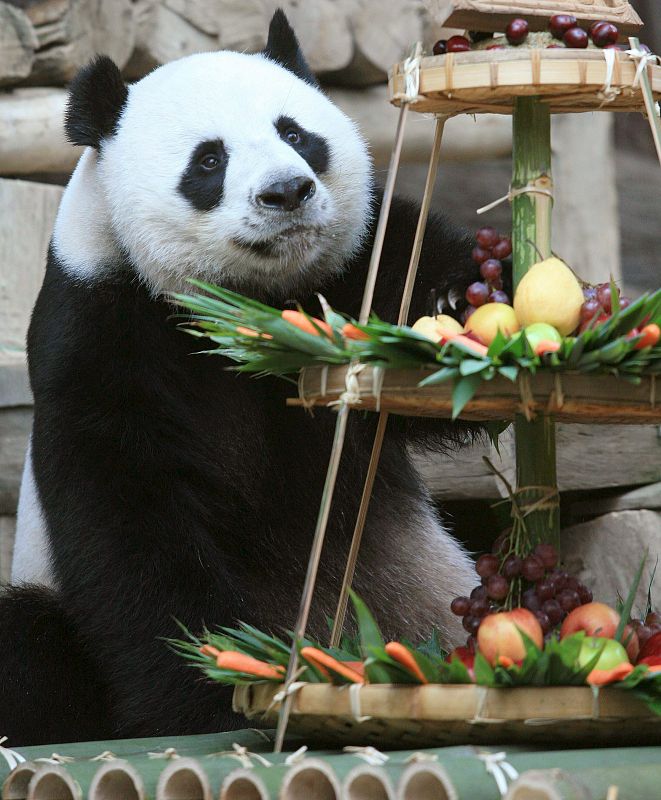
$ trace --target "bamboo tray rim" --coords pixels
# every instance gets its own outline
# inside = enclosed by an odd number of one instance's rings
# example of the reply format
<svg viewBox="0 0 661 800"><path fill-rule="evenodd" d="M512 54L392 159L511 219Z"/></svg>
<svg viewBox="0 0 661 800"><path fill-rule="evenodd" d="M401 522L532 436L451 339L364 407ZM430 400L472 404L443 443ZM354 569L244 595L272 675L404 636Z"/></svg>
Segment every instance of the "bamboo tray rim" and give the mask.
<svg viewBox="0 0 661 800"><path fill-rule="evenodd" d="M523 375L515 384L502 376L482 383L473 398L465 407L460 416L465 419L507 419L521 412L530 418L541 412L555 415L560 420L579 422L661 423L661 403L657 398L656 375L642 376L641 385L633 385L615 376L567 372L557 373L539 372L534 375ZM359 401L348 404L357 410L384 411L408 415L446 417L452 414L452 383L448 381L435 386L419 387L418 382L437 371L433 369L384 369L365 365L356 377ZM345 390L348 365L307 367L299 373L299 397L287 400L289 406L328 406L337 402Z"/></svg>
<svg viewBox="0 0 661 800"><path fill-rule="evenodd" d="M418 97L409 103L411 110L423 112L453 113L481 111L495 113L511 113L515 97L537 95L556 112L605 111L630 111L644 108L644 99L640 86L633 87L637 68L636 61L625 52L616 51L610 85L615 92L608 102L600 94L607 80L608 66L602 50L521 48L508 50L480 50L423 57L419 66L420 85ZM390 69L388 82L390 102L397 105L403 101L405 62L399 62ZM656 100L661 97L661 65L649 64L646 68ZM557 74L549 73L555 68Z"/></svg>
<svg viewBox="0 0 661 800"><path fill-rule="evenodd" d="M305 684L294 694L291 716L348 718L358 722L361 716L377 719L441 722L507 723L517 722L528 726L589 720L596 722L637 719L659 724L661 732L661 717L650 711L643 701L624 690L608 687L595 692L589 687L569 686L493 688L471 684L432 684L415 686L386 684L339 686L327 684ZM262 683L237 686L234 692L233 709L251 718L259 716L267 718L277 716L280 704L273 699L282 688L281 684Z"/></svg>

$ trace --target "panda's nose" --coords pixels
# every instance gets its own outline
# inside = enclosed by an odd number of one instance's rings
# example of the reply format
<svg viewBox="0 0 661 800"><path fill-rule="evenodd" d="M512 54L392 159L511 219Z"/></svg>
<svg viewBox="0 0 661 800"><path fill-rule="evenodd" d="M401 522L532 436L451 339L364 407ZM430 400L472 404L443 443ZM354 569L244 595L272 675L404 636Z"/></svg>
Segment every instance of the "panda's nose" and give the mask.
<svg viewBox="0 0 661 800"><path fill-rule="evenodd" d="M285 181L276 181L263 188L256 198L256 202L263 207L288 211L294 211L308 201L316 192L315 182L306 177L299 176Z"/></svg>

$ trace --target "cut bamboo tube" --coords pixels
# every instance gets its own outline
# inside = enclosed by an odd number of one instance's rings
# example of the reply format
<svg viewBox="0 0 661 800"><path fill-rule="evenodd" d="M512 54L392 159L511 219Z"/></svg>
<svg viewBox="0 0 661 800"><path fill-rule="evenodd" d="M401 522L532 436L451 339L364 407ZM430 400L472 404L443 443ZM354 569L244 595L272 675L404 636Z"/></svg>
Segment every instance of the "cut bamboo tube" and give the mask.
<svg viewBox="0 0 661 800"><path fill-rule="evenodd" d="M550 110L537 98L518 98L515 102L513 120L513 168L512 191L517 191L529 187L552 192L551 160ZM519 497L523 506L536 502L548 489L557 488L555 437L555 421L550 415L540 414L531 422L520 414L515 417L517 487L542 487ZM513 222L512 226L514 289L534 263L551 256L551 230L552 196L527 191L514 197L512 203ZM555 500L555 506L533 511L526 516L526 527L532 544L548 542L559 548L560 526L559 506Z"/></svg>
<svg viewBox="0 0 661 800"><path fill-rule="evenodd" d="M571 770L565 769L533 770L523 773L518 780L512 783L504 800L612 800L645 800L659 797L659 786L661 779L661 768L658 763L632 766L624 764L618 767L606 767L602 766Z"/></svg>
<svg viewBox="0 0 661 800"><path fill-rule="evenodd" d="M1 795L4 800L26 800L30 781L39 768L38 764L32 761L26 761L16 766L3 782Z"/></svg>
<svg viewBox="0 0 661 800"><path fill-rule="evenodd" d="M255 774L252 769L236 769L228 776L223 783L220 794L220 800L269 800L271 795L267 787L261 777Z"/></svg>
<svg viewBox="0 0 661 800"><path fill-rule="evenodd" d="M283 779L278 800L340 800L341 794L341 789L338 779L330 765L319 759L306 759L302 763L291 768Z"/></svg>
<svg viewBox="0 0 661 800"><path fill-rule="evenodd" d="M397 800L458 800L458 794L444 769L440 765L429 762L413 764L403 773L397 788Z"/></svg>
<svg viewBox="0 0 661 800"><path fill-rule="evenodd" d="M198 762L192 758L179 758L169 762L158 778L156 793L156 800L212 800L212 792L208 776Z"/></svg>
<svg viewBox="0 0 661 800"><path fill-rule="evenodd" d="M354 768L346 777L343 790L343 800L395 800L395 791L387 774L380 768L367 765Z"/></svg>
<svg viewBox="0 0 661 800"><path fill-rule="evenodd" d="M99 768L91 782L88 796L90 800L145 800L146 796L142 777L136 768L127 761L119 760L111 760Z"/></svg>
<svg viewBox="0 0 661 800"><path fill-rule="evenodd" d="M83 794L80 786L66 770L62 765L42 765L33 776L28 787L27 800L82 800Z"/></svg>

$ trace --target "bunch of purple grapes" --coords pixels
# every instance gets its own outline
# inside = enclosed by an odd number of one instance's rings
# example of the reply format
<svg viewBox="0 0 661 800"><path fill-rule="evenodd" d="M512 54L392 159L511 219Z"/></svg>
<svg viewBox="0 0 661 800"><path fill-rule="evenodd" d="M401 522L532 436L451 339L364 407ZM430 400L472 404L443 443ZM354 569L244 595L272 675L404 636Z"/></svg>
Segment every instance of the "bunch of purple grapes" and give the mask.
<svg viewBox="0 0 661 800"><path fill-rule="evenodd" d="M483 227L476 234L477 244L472 251L472 260L480 266L480 273L483 280L472 283L466 290L465 297L469 305L463 313L462 320L464 324L473 312L479 307L488 302L510 303L509 297L503 290L503 281L502 277L503 267L502 261L510 256L512 252L512 244L510 238L503 236L495 229L491 227Z"/></svg>
<svg viewBox="0 0 661 800"><path fill-rule="evenodd" d="M583 289L585 300L581 308L581 322L579 328L579 333L584 331L588 327L593 324L594 319L600 323L609 319L612 313L612 303L611 288L609 283L602 283L595 286L585 286ZM619 300L619 305L621 310L625 309L631 304L631 300L627 297L621 296L619 288L616 290Z"/></svg>
<svg viewBox="0 0 661 800"><path fill-rule="evenodd" d="M654 611L650 611L644 619L630 619L631 626L637 635L641 648L649 638L658 633L661 633L661 613Z"/></svg>
<svg viewBox="0 0 661 800"><path fill-rule="evenodd" d="M544 633L548 633L560 623L570 611L579 606L592 601L592 592L577 579L558 568L558 553L552 544L539 543L530 554L523 557L511 552L511 544L507 534L503 534L495 541L491 553L481 555L477 560L475 569L482 582L471 593L470 597L461 596L454 599L451 604L452 613L462 617L463 628L474 637L483 618L502 609L513 587L513 581L520 581L521 604L536 616Z"/></svg>

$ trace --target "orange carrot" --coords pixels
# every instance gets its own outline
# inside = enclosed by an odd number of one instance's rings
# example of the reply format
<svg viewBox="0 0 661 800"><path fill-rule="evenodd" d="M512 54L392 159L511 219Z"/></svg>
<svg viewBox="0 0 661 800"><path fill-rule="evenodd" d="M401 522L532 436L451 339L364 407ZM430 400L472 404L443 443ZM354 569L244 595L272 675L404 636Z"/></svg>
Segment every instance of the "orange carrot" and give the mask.
<svg viewBox="0 0 661 800"><path fill-rule="evenodd" d="M410 651L405 646L398 642L391 642L385 645L385 651L390 657L404 667L406 671L423 684L427 684L428 681Z"/></svg>
<svg viewBox="0 0 661 800"><path fill-rule="evenodd" d="M344 338L352 340L369 340L369 335L354 325L350 323L346 323L343 327L341 332Z"/></svg>
<svg viewBox="0 0 661 800"><path fill-rule="evenodd" d="M652 322L641 329L642 338L634 345L634 349L641 349L655 346L661 337L661 328Z"/></svg>
<svg viewBox="0 0 661 800"><path fill-rule="evenodd" d="M266 339L271 339L273 338L270 334L266 333L260 333L252 329L242 326L237 326L236 331L241 334L255 338L260 337Z"/></svg>
<svg viewBox="0 0 661 800"><path fill-rule="evenodd" d="M514 661L511 657L504 655L500 655L497 660L498 665L503 667L508 668L514 665Z"/></svg>
<svg viewBox="0 0 661 800"><path fill-rule="evenodd" d="M262 661L242 653L235 651L224 651L219 653L216 659L216 663L219 668L248 674L262 678L280 680L284 674L284 668L280 666L275 666Z"/></svg>
<svg viewBox="0 0 661 800"><path fill-rule="evenodd" d="M357 683L361 684L365 682L364 677L355 670L348 666L346 662L340 662L320 649L313 647L303 647L300 654L308 661L325 674L329 670L341 676L352 683Z"/></svg>
<svg viewBox="0 0 661 800"><path fill-rule="evenodd" d="M200 654L211 656L215 658L221 654L220 650L210 645L206 644L200 648Z"/></svg>
<svg viewBox="0 0 661 800"><path fill-rule="evenodd" d="M310 318L301 312L295 310L287 309L282 311L281 315L284 320L294 325L304 332L314 336L320 335L315 325L319 328L330 338L332 338L332 329L326 322L315 318Z"/></svg>
<svg viewBox="0 0 661 800"><path fill-rule="evenodd" d="M628 662L623 662L616 667L608 670L603 670L595 669L590 672L587 677L587 682L593 686L604 686L622 680L634 670L633 665Z"/></svg>
<svg viewBox="0 0 661 800"><path fill-rule="evenodd" d="M537 356L541 356L547 353L551 353L556 352L561 348L561 344L555 341L549 340L541 340L536 346L534 351Z"/></svg>
<svg viewBox="0 0 661 800"><path fill-rule="evenodd" d="M459 334L451 338L452 343L460 343L472 350L477 354L482 356L486 356L488 351L487 347L462 334Z"/></svg>

